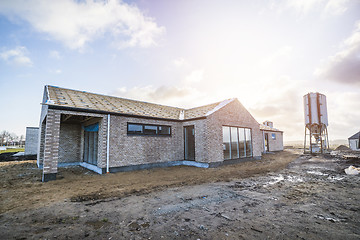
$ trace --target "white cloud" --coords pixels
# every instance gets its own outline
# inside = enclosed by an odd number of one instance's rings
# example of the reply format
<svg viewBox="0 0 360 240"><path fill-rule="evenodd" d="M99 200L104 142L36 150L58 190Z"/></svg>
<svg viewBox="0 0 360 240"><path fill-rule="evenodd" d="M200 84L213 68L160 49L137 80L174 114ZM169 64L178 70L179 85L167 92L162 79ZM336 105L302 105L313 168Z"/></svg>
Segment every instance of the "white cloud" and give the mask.
<svg viewBox="0 0 360 240"><path fill-rule="evenodd" d="M348 0L330 0L326 5L325 10L323 10L327 13L334 15L341 15L346 12L347 8L347 6Z"/></svg>
<svg viewBox="0 0 360 240"><path fill-rule="evenodd" d="M62 70L60 69L53 69L55 70L50 70L50 73L57 74L61 74L62 72Z"/></svg>
<svg viewBox="0 0 360 240"><path fill-rule="evenodd" d="M28 54L26 47L22 46L18 46L13 49L7 50L0 52L0 58L9 63L21 66L30 66L33 64L32 63L31 59L27 56Z"/></svg>
<svg viewBox="0 0 360 240"><path fill-rule="evenodd" d="M177 85L168 86L166 85L155 87L151 85L145 86L136 86L129 89L124 87L116 89L112 94L121 97L133 99L171 106L187 108L200 106L204 104L208 104L209 98L203 89L198 89L192 85L203 80L204 70L200 69L191 72Z"/></svg>
<svg viewBox="0 0 360 240"><path fill-rule="evenodd" d="M61 56L59 52L55 50L53 50L49 52L49 56L54 59L61 59Z"/></svg>
<svg viewBox="0 0 360 240"><path fill-rule="evenodd" d="M302 14L306 14L313 10L315 8L319 6L325 0L288 0L287 3L288 6L291 7L295 9Z"/></svg>
<svg viewBox="0 0 360 240"><path fill-rule="evenodd" d="M173 63L176 67L180 67L184 65L185 63L185 59L183 58L177 58L179 59L175 59L174 58Z"/></svg>
<svg viewBox="0 0 360 240"><path fill-rule="evenodd" d="M186 86L182 87L174 86L165 86L155 87L150 85L143 87L138 86L128 89L124 87L116 89L111 95L115 95L120 97L139 100L144 101L165 105L177 107L196 107L197 105L193 103L199 98L203 97L196 89Z"/></svg>
<svg viewBox="0 0 360 240"><path fill-rule="evenodd" d="M342 15L347 11L348 7L349 0L286 0L284 1L272 1L270 7L272 8L277 7L280 12L284 12L288 9L293 9L301 16L306 15L314 11L320 12L325 15Z"/></svg>
<svg viewBox="0 0 360 240"><path fill-rule="evenodd" d="M54 39L62 42L71 49L82 49L87 43L108 35L112 37L112 44L119 48L130 47L147 47L156 45L156 41L165 31L164 27L159 27L153 19L144 15L134 4L130 5L119 0L99 1L93 0L79 1L65 0L59 1L37 0L28 1L26 0L6 0L0 2L0 13L12 19L21 19L29 23L37 31L47 34Z"/></svg>
<svg viewBox="0 0 360 240"><path fill-rule="evenodd" d="M333 56L329 57L325 64L315 70L315 74L319 77L343 83L356 84L360 86L360 20L356 26L356 27L351 36L344 41L340 50Z"/></svg>
<svg viewBox="0 0 360 240"><path fill-rule="evenodd" d="M276 50L275 52L268 56L264 58L261 62L262 65L271 65L279 61L280 60L285 58L286 59L290 57L293 52L293 47L291 46L286 45Z"/></svg>
<svg viewBox="0 0 360 240"><path fill-rule="evenodd" d="M201 82L203 80L204 70L202 69L198 69L200 70L195 70L191 72L188 76L186 76L184 81L189 84Z"/></svg>

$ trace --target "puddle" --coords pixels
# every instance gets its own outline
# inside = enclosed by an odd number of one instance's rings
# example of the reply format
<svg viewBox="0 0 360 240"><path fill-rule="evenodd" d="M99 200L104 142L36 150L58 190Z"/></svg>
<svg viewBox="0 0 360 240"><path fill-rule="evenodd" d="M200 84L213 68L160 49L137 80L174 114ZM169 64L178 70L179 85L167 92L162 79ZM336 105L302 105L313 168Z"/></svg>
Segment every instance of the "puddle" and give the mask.
<svg viewBox="0 0 360 240"><path fill-rule="evenodd" d="M272 176L273 180L273 181L268 182L268 185L272 185L284 180L286 178L282 177L284 176L280 174L279 176L273 177Z"/></svg>
<svg viewBox="0 0 360 240"><path fill-rule="evenodd" d="M300 177L296 176L288 176L287 179L287 181L292 182L304 182L304 179Z"/></svg>
<svg viewBox="0 0 360 240"><path fill-rule="evenodd" d="M273 185L280 182L285 181L294 183L295 182L304 182L304 179L298 176L285 176L285 177L281 174L278 176L272 177L272 181L270 181L262 186L266 187L268 185Z"/></svg>
<svg viewBox="0 0 360 240"><path fill-rule="evenodd" d="M335 181L339 181L344 179L346 177L338 176L329 176L327 179Z"/></svg>

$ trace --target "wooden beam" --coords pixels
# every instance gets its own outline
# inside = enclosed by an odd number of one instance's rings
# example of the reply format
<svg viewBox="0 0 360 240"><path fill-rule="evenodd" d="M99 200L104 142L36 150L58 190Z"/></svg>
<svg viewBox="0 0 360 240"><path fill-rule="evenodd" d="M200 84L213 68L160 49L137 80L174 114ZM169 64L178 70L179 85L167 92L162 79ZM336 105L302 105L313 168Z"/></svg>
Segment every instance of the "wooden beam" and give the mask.
<svg viewBox="0 0 360 240"><path fill-rule="evenodd" d="M64 122L68 120L73 116L71 115L64 115L63 119L63 123Z"/></svg>
<svg viewBox="0 0 360 240"><path fill-rule="evenodd" d="M84 119L80 122L82 123L94 118L93 116L88 116L90 117L84 117Z"/></svg>

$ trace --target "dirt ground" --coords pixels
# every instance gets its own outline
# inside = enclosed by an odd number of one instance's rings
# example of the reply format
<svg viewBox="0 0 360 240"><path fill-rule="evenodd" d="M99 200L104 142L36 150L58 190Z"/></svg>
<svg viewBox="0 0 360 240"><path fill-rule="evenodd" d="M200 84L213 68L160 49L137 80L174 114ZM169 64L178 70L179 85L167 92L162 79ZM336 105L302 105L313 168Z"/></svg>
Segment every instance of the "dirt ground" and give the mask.
<svg viewBox="0 0 360 240"><path fill-rule="evenodd" d="M359 166L359 159L345 160L335 157L302 155L291 149L278 153L265 155L262 160L242 163L213 169L203 169L191 167L175 167L114 174L98 175L80 167L64 168L60 170L58 176L59 180L46 183L41 183L41 172L36 166L35 161L9 162L0 163L0 239L192 239L360 239L360 176L349 176L344 173L344 169L350 165Z"/></svg>

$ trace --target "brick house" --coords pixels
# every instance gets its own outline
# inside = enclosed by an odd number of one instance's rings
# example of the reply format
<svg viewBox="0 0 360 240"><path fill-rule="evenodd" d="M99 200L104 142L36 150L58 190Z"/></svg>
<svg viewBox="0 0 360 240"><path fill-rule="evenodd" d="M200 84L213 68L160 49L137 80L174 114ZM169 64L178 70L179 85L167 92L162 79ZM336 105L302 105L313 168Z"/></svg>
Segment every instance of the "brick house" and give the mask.
<svg viewBox="0 0 360 240"><path fill-rule="evenodd" d="M269 121L266 121L262 124L260 124L260 129L262 133L263 143L263 153L277 151L281 151L284 149L283 146L283 131L280 131L280 130L273 127L273 122Z"/></svg>
<svg viewBox="0 0 360 240"><path fill-rule="evenodd" d="M196 108L186 109L166 106L144 102L50 86L45 86L42 104L39 129L40 136L37 161L38 166L43 168L43 182L56 179L57 168L62 166L79 165L101 174L108 172L126 171L156 167L183 165L202 167L215 167L225 164L261 158L263 150L263 134L260 129L259 124L237 99L230 99Z"/></svg>

